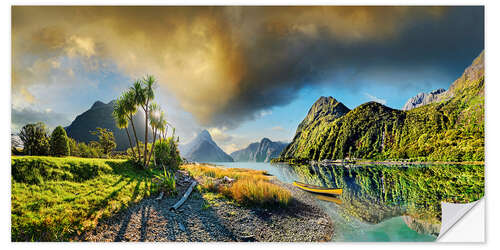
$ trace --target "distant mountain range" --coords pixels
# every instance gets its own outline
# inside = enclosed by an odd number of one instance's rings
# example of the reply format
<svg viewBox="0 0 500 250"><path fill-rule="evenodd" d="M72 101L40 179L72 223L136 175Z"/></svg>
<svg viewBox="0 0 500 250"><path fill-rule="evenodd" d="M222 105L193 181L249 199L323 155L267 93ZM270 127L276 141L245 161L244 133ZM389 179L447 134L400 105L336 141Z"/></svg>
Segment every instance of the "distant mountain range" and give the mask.
<svg viewBox="0 0 500 250"><path fill-rule="evenodd" d="M369 102L350 110L332 97L321 97L314 103L306 117L299 125L293 140L280 155L278 161L292 161L329 160L349 158L374 159L412 159L438 161L484 161L484 53L483 51L454 83L450 87L447 91L440 90L410 101L406 111L393 109L376 102Z"/></svg>
<svg viewBox="0 0 500 250"><path fill-rule="evenodd" d="M186 144L180 145L179 149L181 156L189 161L202 162L234 162L233 158L222 150L213 140L210 134L207 130L204 130L196 136L193 140Z"/></svg>
<svg viewBox="0 0 500 250"><path fill-rule="evenodd" d="M279 142L274 142L267 138L263 138L260 142L251 143L249 146L244 149L239 150L234 152L230 154L232 158L236 161L241 162L269 162L273 158L278 157L281 152L287 145L287 143Z"/></svg>
<svg viewBox="0 0 500 250"><path fill-rule="evenodd" d="M114 134L117 146L116 150L124 150L130 147L127 135L124 129L119 129L116 125L112 114L115 101L114 100L106 104L100 101L96 101L91 107L90 109L79 115L75 119L69 126L65 128L68 136L79 142L83 142L87 143L91 141L98 141L98 136L91 134L91 131L96 131L97 127L105 128L111 130ZM134 123L138 139L144 142L145 124L144 116L142 111L139 111L134 117ZM132 127L129 123L129 132L133 142L134 147L135 145L135 141L133 137ZM152 142L152 133L150 129L148 133L149 142Z"/></svg>

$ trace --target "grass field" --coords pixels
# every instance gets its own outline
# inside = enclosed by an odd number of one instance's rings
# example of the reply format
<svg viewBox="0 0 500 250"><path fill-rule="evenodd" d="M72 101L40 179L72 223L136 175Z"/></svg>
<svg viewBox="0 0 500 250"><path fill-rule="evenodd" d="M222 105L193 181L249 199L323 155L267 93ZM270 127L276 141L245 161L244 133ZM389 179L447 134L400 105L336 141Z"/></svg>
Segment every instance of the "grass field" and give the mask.
<svg viewBox="0 0 500 250"><path fill-rule="evenodd" d="M93 228L100 218L109 216L156 192L157 188L152 183L151 172L135 169L132 164L124 160L79 158L71 157L60 158L52 157L31 157L27 156L19 157L14 156L11 161L12 165L11 228L13 241L63 241L68 240L77 233Z"/></svg>
<svg viewBox="0 0 500 250"><path fill-rule="evenodd" d="M270 182L272 176L268 176L265 171L236 168L224 168L205 165L185 165L180 168L186 170L192 175L200 181L200 188L205 191L211 192L222 195L233 200L242 205L254 205L272 207L285 207L290 203L291 195L289 191L275 184ZM218 185L216 182L226 176L235 180L231 185Z"/></svg>

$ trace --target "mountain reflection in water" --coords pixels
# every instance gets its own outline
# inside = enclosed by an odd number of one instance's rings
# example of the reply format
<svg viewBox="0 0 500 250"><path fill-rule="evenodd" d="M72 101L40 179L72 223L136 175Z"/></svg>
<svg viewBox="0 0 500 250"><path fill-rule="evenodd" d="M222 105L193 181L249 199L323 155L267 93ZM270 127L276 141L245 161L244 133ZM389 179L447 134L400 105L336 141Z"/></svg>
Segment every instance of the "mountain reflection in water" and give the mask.
<svg viewBox="0 0 500 250"><path fill-rule="evenodd" d="M326 187L343 189L342 195L326 196L322 195L317 197L330 215L336 224L336 234L345 235L338 240L347 240L349 234L344 231L358 231L353 233L362 238L360 228L366 228L374 225L382 230L388 230L389 225L393 228L400 227L405 224L414 231L424 235L435 236L431 238L424 238L420 240L431 240L439 234L441 223L441 202L464 203L476 201L484 195L484 166L480 165L351 165L338 166L297 165L235 162L230 164L222 163L226 167L237 167L265 170L274 175L281 181L289 183L296 181ZM377 240L385 241L387 236L382 237L377 233L370 232L375 236L365 238L370 241ZM410 241L416 237L412 236L401 239L405 241Z"/></svg>

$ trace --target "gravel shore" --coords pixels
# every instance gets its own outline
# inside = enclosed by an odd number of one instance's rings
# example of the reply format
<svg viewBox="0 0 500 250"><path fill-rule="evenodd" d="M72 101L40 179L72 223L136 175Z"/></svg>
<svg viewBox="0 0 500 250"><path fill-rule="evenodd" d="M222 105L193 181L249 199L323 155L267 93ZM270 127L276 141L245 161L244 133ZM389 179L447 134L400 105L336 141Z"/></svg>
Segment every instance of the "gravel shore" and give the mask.
<svg viewBox="0 0 500 250"><path fill-rule="evenodd" d="M177 175L177 187L178 193L176 197L166 197L159 201L154 197L147 198L116 215L101 221L95 229L84 233L76 240L85 241L149 241L162 242L167 241L196 242L219 241L283 241L287 242L296 241L308 242L313 241L329 241L333 234L333 225L327 214L323 212L312 195L296 188L291 185L275 181L275 183L291 191L293 199L288 208L280 209L251 208L239 206L228 200L215 198L210 201L205 200L199 192L195 190L183 205L176 212L169 211L170 206L176 203L184 193L192 180L185 172L179 171Z"/></svg>

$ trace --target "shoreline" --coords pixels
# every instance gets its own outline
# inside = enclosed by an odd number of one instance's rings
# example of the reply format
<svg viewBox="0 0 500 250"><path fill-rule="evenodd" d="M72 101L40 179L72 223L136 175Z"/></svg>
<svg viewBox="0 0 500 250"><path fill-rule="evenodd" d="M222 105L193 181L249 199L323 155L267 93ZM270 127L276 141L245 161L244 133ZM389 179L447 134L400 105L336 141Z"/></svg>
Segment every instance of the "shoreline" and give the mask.
<svg viewBox="0 0 500 250"><path fill-rule="evenodd" d="M436 161L395 161L361 160L362 161L338 162L319 162L315 161L296 163L292 163L288 161L283 161L277 162L279 161L269 162L272 164L278 164L301 165L335 165L339 166L354 165L358 164L359 165L437 165L441 164L452 165L485 165L485 161L481 161L475 162L476 161L468 162L470 161L462 162L458 162Z"/></svg>
<svg viewBox="0 0 500 250"><path fill-rule="evenodd" d="M82 241L170 241L193 242L220 241L232 242L249 241L278 242L316 242L331 241L334 231L334 226L329 216L324 212L311 194L295 188L291 185L276 180L272 182L290 191L293 198L289 206L285 208L248 207L239 205L233 201L219 197L209 192L199 192L196 188L179 210L172 212L168 208L182 196L193 179L184 171L178 171L176 175L178 194L173 197L165 197L158 202L155 197L147 198L119 213L98 223L95 229L85 232L73 240Z"/></svg>
<svg viewBox="0 0 500 250"><path fill-rule="evenodd" d="M410 162L400 161L357 161L353 164L375 164L396 165L405 165L403 164L412 165L432 165L441 164L460 165L484 165L484 162L455 162L437 161L433 162L421 161Z"/></svg>

